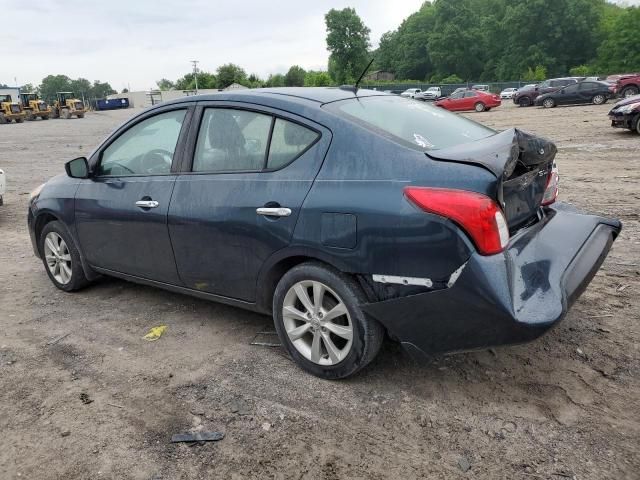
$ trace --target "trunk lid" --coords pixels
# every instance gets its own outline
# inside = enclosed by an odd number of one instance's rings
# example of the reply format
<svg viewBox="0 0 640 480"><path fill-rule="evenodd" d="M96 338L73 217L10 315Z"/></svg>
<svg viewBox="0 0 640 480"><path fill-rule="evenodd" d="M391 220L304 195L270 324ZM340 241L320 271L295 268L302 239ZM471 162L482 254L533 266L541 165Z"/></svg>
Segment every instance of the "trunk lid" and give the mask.
<svg viewBox="0 0 640 480"><path fill-rule="evenodd" d="M535 221L544 195L557 151L556 146L548 140L529 134L518 129L513 128L483 139L447 148L426 152L430 158L436 160L472 164L481 166L494 174L497 180L495 194L495 198L502 206L509 228L512 232Z"/></svg>

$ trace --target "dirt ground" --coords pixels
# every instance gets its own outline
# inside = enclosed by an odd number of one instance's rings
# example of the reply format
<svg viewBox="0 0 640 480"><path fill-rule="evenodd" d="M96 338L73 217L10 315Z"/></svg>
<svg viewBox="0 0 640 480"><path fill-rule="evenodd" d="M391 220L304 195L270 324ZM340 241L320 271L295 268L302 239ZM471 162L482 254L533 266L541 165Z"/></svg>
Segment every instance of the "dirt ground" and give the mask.
<svg viewBox="0 0 640 480"><path fill-rule="evenodd" d="M273 324L269 317L109 278L73 295L55 289L31 250L26 224L28 191L62 171L64 161L89 152L108 133L137 110L88 114L85 119L40 121L0 126L0 164L8 178L8 191L0 215L0 479L149 479L232 478L320 479L346 478L635 479L640 478L640 234L640 136L610 128L606 116L610 105L523 110L508 103L498 109L468 116L498 129L516 126L557 141L562 199L590 211L621 218L625 227L598 275L561 325L533 344L439 358L427 365L415 365L396 345L388 344L370 367L349 381L325 382L300 371L280 348L249 345L257 333ZM223 441L193 446L169 443L171 436L195 428L225 432ZM150 327L167 324L167 332L155 343L141 339Z"/></svg>

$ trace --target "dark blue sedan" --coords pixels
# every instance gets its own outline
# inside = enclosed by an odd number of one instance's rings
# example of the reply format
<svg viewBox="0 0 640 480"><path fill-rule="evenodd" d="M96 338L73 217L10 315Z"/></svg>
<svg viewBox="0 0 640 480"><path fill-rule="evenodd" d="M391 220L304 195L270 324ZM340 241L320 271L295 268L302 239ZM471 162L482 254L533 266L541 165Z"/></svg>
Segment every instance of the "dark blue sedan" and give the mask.
<svg viewBox="0 0 640 480"><path fill-rule="evenodd" d="M554 144L515 129L499 132L425 103L372 91L343 88L286 88L190 97L149 108L117 129L88 157L67 162L65 175L55 177L32 193L27 219L34 248L53 284L64 291L78 290L103 274L271 314L284 347L301 367L318 376L331 379L347 377L367 365L377 354L386 334L417 355L474 349L533 340L561 320L595 274L621 228L620 221L581 213L555 202L558 190Z"/></svg>

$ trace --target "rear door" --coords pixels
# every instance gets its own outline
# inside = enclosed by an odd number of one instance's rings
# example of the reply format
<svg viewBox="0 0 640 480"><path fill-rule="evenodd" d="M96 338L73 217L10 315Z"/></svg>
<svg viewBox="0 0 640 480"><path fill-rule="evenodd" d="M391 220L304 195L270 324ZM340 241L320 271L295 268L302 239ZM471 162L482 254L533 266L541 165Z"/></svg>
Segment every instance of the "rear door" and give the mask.
<svg viewBox="0 0 640 480"><path fill-rule="evenodd" d="M460 102L460 110L472 110L475 108L475 104L479 99L479 94L475 91L470 90L464 92L464 98Z"/></svg>
<svg viewBox="0 0 640 480"><path fill-rule="evenodd" d="M332 137L327 129L300 117L265 107L223 102L201 103L196 114L198 121L191 130L189 156L182 175L177 179L169 211L169 228L180 278L187 287L223 296L251 302L255 300L257 277L263 264L271 255L289 244L302 204L319 170Z"/></svg>
<svg viewBox="0 0 640 480"><path fill-rule="evenodd" d="M583 81L578 84L578 90L577 94L579 103L591 103L593 98L598 92L599 84L593 82L589 82Z"/></svg>
<svg viewBox="0 0 640 480"><path fill-rule="evenodd" d="M560 101L557 101L557 103L568 104L573 104L580 103L579 84L574 83L565 87L561 89L557 95Z"/></svg>
<svg viewBox="0 0 640 480"><path fill-rule="evenodd" d="M167 214L175 180L177 167L180 163L182 139L186 136L191 111L185 106L173 106L158 110L138 119L115 134L91 159L94 176L81 182L76 194L75 203L76 228L83 252L91 265L103 269L176 285L179 281L167 227Z"/></svg>

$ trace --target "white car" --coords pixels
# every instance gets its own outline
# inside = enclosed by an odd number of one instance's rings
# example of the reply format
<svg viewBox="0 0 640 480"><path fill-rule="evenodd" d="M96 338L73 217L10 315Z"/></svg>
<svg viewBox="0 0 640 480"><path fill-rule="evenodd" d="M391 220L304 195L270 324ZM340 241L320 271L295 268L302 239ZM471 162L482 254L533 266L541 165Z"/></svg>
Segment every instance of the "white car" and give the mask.
<svg viewBox="0 0 640 480"><path fill-rule="evenodd" d="M416 94L414 98L426 101L437 100L442 96L441 87L429 87L426 91Z"/></svg>
<svg viewBox="0 0 640 480"><path fill-rule="evenodd" d="M3 205L3 197L5 193L6 189L6 178L3 170L1 168L0 171L0 206Z"/></svg>
<svg viewBox="0 0 640 480"><path fill-rule="evenodd" d="M501 99L510 99L515 95L518 90L517 88L505 88L500 94Z"/></svg>
<svg viewBox="0 0 640 480"><path fill-rule="evenodd" d="M414 98L415 98L416 94L422 93L421 92L422 90L418 88L410 88L401 93L401 96L405 97Z"/></svg>

